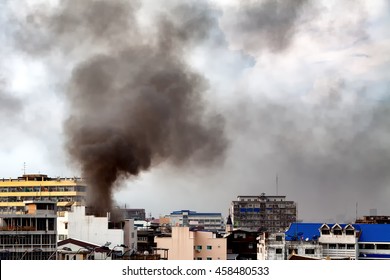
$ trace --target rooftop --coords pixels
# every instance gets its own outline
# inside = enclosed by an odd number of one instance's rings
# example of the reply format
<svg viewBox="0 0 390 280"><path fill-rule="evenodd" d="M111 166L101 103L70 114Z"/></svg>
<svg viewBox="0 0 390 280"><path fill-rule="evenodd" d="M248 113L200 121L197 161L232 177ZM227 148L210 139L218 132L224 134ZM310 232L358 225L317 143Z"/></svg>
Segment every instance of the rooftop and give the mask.
<svg viewBox="0 0 390 280"><path fill-rule="evenodd" d="M351 224L357 231L361 232L359 236L358 242L390 242L390 224ZM301 240L306 240L308 241L317 240L320 235L320 227L325 223L292 223L289 228L286 232L286 241ZM338 224L344 229L348 224ZM336 224L332 223L333 224L326 224L331 228Z"/></svg>

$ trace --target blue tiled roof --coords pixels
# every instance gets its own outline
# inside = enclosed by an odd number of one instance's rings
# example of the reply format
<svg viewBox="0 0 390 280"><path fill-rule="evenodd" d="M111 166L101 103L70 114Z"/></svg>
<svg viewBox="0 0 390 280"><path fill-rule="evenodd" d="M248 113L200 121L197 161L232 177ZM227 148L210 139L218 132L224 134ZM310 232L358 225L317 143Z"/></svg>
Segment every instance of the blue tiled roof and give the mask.
<svg viewBox="0 0 390 280"><path fill-rule="evenodd" d="M358 242L390 242L390 224L351 224L356 230L361 232ZM314 240L319 237L320 233L319 229L324 223L292 223L289 228L286 232L286 241L301 240ZM336 224L332 223L333 224L326 224L331 228ZM338 224L343 228L348 224Z"/></svg>

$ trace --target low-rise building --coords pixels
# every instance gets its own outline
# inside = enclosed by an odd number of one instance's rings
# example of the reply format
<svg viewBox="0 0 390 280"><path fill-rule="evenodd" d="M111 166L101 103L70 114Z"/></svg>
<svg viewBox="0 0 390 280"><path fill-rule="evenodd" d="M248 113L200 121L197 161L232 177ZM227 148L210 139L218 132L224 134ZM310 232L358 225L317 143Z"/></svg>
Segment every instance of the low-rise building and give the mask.
<svg viewBox="0 0 390 280"><path fill-rule="evenodd" d="M168 260L226 260L226 239L213 232L205 231L191 231L189 227L173 227L172 232L170 236L165 236L155 237L155 241L158 249L154 250L161 254L161 258L165 258L167 252L168 254Z"/></svg>
<svg viewBox="0 0 390 280"><path fill-rule="evenodd" d="M390 224L353 224L299 223L293 223L285 233L277 233L269 235L264 234L259 238L258 251L258 258L263 259L292 259L287 256L295 254L301 257L312 259L333 259L337 260L346 259L352 260L359 259L390 259Z"/></svg>
<svg viewBox="0 0 390 280"><path fill-rule="evenodd" d="M259 260L284 260L291 259L291 256L294 255L300 256L300 258L309 259L318 259L322 258L323 254L323 249L322 245L318 241L318 237L311 235L310 238L301 231L297 231L298 229L296 228L291 230L293 231L286 233L281 232L277 233L262 233L259 237L258 248L258 252L257 250ZM293 232L292 236L291 232Z"/></svg>
<svg viewBox="0 0 390 280"><path fill-rule="evenodd" d="M134 226L134 220L126 220L111 222L109 217L109 213L104 217L97 217L93 215L86 215L86 210L85 206L77 206L72 207L72 211L65 212L64 217L58 217L58 241L60 242L69 238L84 241L82 242L97 244L101 246L104 244L111 243L107 246L111 249L115 247L117 251L123 252L130 249L136 251L137 249L137 231ZM125 245L123 246L117 246L119 245Z"/></svg>
<svg viewBox="0 0 390 280"><path fill-rule="evenodd" d="M257 238L260 232L245 230L237 229L226 233L224 237L226 238L227 246L227 259L232 260L257 260Z"/></svg>
<svg viewBox="0 0 390 280"><path fill-rule="evenodd" d="M112 259L113 255L111 250L107 247L108 243L103 245L83 241L76 239L70 238L65 240L58 242L58 249L56 253L52 255L51 259L64 260L104 260L109 258Z"/></svg>

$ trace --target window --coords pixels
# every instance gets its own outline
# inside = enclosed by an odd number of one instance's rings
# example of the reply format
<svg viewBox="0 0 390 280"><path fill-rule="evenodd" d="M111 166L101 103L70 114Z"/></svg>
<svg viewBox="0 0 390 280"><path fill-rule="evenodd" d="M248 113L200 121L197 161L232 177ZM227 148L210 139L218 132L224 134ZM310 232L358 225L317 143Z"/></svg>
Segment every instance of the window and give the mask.
<svg viewBox="0 0 390 280"><path fill-rule="evenodd" d="M66 222L64 223L65 229L68 229L68 222Z"/></svg>
<svg viewBox="0 0 390 280"><path fill-rule="evenodd" d="M198 257L195 259L199 260L202 260L202 257Z"/></svg>
<svg viewBox="0 0 390 280"><path fill-rule="evenodd" d="M336 249L336 244L328 244L330 250L331 249Z"/></svg>
<svg viewBox="0 0 390 280"><path fill-rule="evenodd" d="M234 235L234 239L242 238L245 239L246 238L246 234L244 233L235 233Z"/></svg>
<svg viewBox="0 0 390 280"><path fill-rule="evenodd" d="M375 245L373 244L359 244L359 249L375 249Z"/></svg>
<svg viewBox="0 0 390 280"><path fill-rule="evenodd" d="M354 234L354 230L352 229L347 229L346 231L346 235L351 236L355 235Z"/></svg>
<svg viewBox="0 0 390 280"><path fill-rule="evenodd" d="M283 241L283 237L281 235L277 235L276 237L276 241Z"/></svg>
<svg viewBox="0 0 390 280"><path fill-rule="evenodd" d="M207 257L207 260L212 260L212 257Z"/></svg>
<svg viewBox="0 0 390 280"><path fill-rule="evenodd" d="M346 244L338 244L338 248L341 249L345 249L346 248Z"/></svg>
<svg viewBox="0 0 390 280"><path fill-rule="evenodd" d="M322 235L329 235L330 233L329 229L325 228L321 230Z"/></svg>
<svg viewBox="0 0 390 280"><path fill-rule="evenodd" d="M206 249L207 247L207 250L212 250L212 246L211 245L207 245Z"/></svg>
<svg viewBox="0 0 390 280"><path fill-rule="evenodd" d="M196 250L202 250L202 246L201 245L197 245L196 248Z"/></svg>
<svg viewBox="0 0 390 280"><path fill-rule="evenodd" d="M315 250L313 249L305 249L305 254L308 254L313 255L315 252Z"/></svg>
<svg viewBox="0 0 390 280"><path fill-rule="evenodd" d="M390 250L390 244L378 244L376 245L378 250Z"/></svg>
<svg viewBox="0 0 390 280"><path fill-rule="evenodd" d="M342 235L342 230L338 228L335 228L333 231L334 235Z"/></svg>
<svg viewBox="0 0 390 280"><path fill-rule="evenodd" d="M347 249L350 250L354 250L355 248L355 244L347 244Z"/></svg>
<svg viewBox="0 0 390 280"><path fill-rule="evenodd" d="M276 250L276 254L282 254L282 249L281 248L277 248Z"/></svg>

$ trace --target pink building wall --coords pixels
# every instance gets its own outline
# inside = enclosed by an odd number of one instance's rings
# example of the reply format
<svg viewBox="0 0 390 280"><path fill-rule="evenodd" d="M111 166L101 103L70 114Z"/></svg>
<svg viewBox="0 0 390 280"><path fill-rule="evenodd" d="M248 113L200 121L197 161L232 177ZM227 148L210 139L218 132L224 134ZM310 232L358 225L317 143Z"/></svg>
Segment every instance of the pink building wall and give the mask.
<svg viewBox="0 0 390 280"><path fill-rule="evenodd" d="M168 260L192 260L201 258L203 260L210 258L213 260L226 260L227 254L226 238L218 238L211 232L205 232L199 231L195 232L189 231L189 227L172 227L172 237L156 237L155 240L158 248L163 248L168 249Z"/></svg>

